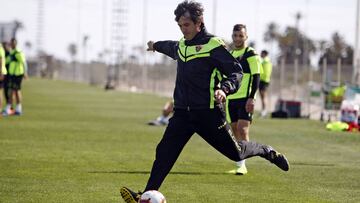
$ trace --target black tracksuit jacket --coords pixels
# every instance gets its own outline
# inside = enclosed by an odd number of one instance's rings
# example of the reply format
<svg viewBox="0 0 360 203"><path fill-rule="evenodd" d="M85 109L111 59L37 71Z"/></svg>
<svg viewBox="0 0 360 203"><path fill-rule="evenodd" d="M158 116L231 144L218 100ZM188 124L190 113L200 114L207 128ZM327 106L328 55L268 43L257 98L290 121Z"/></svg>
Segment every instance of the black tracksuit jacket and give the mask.
<svg viewBox="0 0 360 203"><path fill-rule="evenodd" d="M203 28L192 40L185 40L185 53L179 53L179 41L159 41L154 44L154 49L157 51L177 60L177 75L175 88L173 97L174 99L174 109L207 109L212 108L210 103L213 101L211 92L214 92L216 88L221 88L228 95L236 92L241 81L242 75L242 68L239 62L221 45L211 50L209 57L203 57L197 58L187 61L187 59L192 55L188 55L186 50L188 46L198 46L201 50L201 45L208 43L210 39L214 36L206 32ZM220 86L216 83L214 87L211 87L210 82L213 71L216 67L221 74L228 76L220 82ZM185 58L185 61L181 60L179 54L182 54L181 58Z"/></svg>

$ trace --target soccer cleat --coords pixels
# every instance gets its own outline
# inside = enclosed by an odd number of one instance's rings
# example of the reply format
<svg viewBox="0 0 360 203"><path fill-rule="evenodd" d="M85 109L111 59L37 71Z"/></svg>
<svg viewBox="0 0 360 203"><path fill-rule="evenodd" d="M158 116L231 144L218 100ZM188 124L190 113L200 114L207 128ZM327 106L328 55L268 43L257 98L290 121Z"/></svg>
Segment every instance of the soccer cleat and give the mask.
<svg viewBox="0 0 360 203"><path fill-rule="evenodd" d="M285 156L284 155L279 153L272 148L273 147L268 147L267 149L266 147L267 155L264 157L272 163L274 164L284 171L288 171L289 169L289 163Z"/></svg>
<svg viewBox="0 0 360 203"><path fill-rule="evenodd" d="M161 126L162 125L160 121L156 120L155 120L148 122L148 125L155 126Z"/></svg>
<svg viewBox="0 0 360 203"><path fill-rule="evenodd" d="M236 171L236 173L234 174L239 175L243 175L247 174L247 169L245 164L241 165L243 166L237 168Z"/></svg>
<svg viewBox="0 0 360 203"><path fill-rule="evenodd" d="M169 121L167 118L165 118L161 120L160 123L165 126L168 125Z"/></svg>
<svg viewBox="0 0 360 203"><path fill-rule="evenodd" d="M22 115L22 112L18 111L15 111L14 115L18 115L18 116Z"/></svg>
<svg viewBox="0 0 360 203"><path fill-rule="evenodd" d="M6 109L2 111L2 116L8 116L13 115L16 113L14 111L10 109L8 110L7 111Z"/></svg>
<svg viewBox="0 0 360 203"><path fill-rule="evenodd" d="M167 118L163 117L158 117L158 118L152 121L148 122L148 125L157 126L166 126L168 123L169 122Z"/></svg>
<svg viewBox="0 0 360 203"><path fill-rule="evenodd" d="M247 170L246 165L242 165L241 167L236 167L238 168L229 171L226 173L238 175L243 175L247 174Z"/></svg>
<svg viewBox="0 0 360 203"><path fill-rule="evenodd" d="M142 193L140 192L136 193L129 189L130 188L122 187L120 190L121 195L123 199L126 203L138 203L139 200Z"/></svg>

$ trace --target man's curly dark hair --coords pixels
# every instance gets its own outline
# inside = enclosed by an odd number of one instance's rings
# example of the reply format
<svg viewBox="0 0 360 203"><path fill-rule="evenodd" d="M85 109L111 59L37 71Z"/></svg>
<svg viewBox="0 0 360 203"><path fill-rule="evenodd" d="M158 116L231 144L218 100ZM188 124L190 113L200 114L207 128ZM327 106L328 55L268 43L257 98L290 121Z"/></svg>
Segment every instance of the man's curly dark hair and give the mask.
<svg viewBox="0 0 360 203"><path fill-rule="evenodd" d="M204 27L203 16L204 9L201 3L198 3L198 2L186 0L179 4L178 5L174 12L175 16L175 21L178 22L181 16L190 17L193 22L196 23L200 21L201 23L201 27Z"/></svg>

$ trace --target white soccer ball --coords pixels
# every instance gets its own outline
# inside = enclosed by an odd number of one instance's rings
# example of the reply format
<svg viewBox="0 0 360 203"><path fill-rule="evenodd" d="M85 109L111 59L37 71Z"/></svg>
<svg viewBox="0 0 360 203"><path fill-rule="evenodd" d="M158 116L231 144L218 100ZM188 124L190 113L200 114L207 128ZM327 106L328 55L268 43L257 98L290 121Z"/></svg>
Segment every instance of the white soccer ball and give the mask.
<svg viewBox="0 0 360 203"><path fill-rule="evenodd" d="M139 203L166 203L166 200L163 194L156 190L149 190L142 194L139 200Z"/></svg>

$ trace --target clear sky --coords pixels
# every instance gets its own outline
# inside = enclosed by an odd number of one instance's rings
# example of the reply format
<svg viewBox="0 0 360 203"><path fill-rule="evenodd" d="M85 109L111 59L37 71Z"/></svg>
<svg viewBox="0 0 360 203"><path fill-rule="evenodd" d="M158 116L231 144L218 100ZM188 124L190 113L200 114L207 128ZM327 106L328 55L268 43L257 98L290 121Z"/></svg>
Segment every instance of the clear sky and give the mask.
<svg viewBox="0 0 360 203"><path fill-rule="evenodd" d="M214 0L197 0L205 6L205 24L208 30L225 39L230 40L232 26L237 23L243 23L247 25L249 38L257 43L257 49L270 48L262 41L266 26L270 22L275 22L279 25L282 32L287 25L295 26L295 13L300 12L304 15L300 23L300 29L305 31L307 35L316 40L322 39L329 40L332 33L338 31L350 45L354 45L355 37L355 24L356 0L248 0L217 0L215 23L214 22ZM49 53L63 59L71 60L67 49L68 45L73 42L80 43L83 35L89 35L88 48L88 59L96 59L99 53L105 48L109 48L111 29L111 8L112 0L44 0L44 7L43 48ZM182 36L174 19L173 11L181 1L173 0L125 0L127 5L126 41L125 46L129 53L132 47L143 45L146 40L162 40L166 39L177 40ZM24 49L23 45L26 40L34 44L36 50L36 43L38 0L0 0L0 22L5 22L17 19L24 23L25 28L19 32L18 38L20 46ZM147 1L146 33L144 33L144 1ZM213 29L216 24L216 30Z"/></svg>

